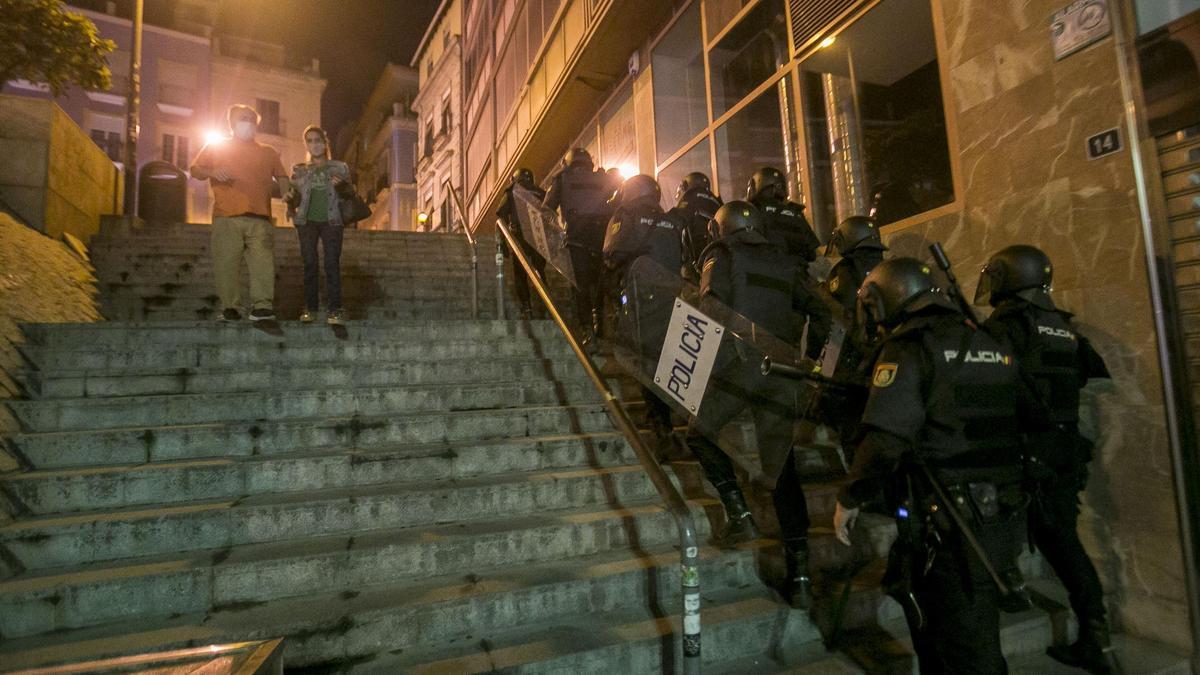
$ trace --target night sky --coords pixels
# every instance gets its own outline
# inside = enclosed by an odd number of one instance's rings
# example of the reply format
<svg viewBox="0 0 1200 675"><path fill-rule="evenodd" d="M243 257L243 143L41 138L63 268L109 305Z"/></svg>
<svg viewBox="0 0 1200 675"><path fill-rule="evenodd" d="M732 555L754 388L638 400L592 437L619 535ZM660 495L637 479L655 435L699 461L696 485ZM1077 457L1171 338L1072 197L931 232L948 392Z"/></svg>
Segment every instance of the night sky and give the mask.
<svg viewBox="0 0 1200 675"><path fill-rule="evenodd" d="M408 65L438 5L440 0L222 0L218 31L257 37L283 43L291 55L304 61L316 56L321 62L321 74L329 82L322 103L322 124L334 139L342 127L356 119L387 61ZM345 149L334 148L339 156Z"/></svg>

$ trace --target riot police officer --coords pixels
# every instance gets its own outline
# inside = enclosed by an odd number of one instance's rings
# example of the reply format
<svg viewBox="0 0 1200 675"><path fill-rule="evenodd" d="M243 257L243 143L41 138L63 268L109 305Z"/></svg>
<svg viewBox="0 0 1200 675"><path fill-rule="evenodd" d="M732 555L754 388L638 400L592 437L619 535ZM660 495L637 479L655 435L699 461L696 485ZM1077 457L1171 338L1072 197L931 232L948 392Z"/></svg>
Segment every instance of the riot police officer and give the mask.
<svg viewBox="0 0 1200 675"><path fill-rule="evenodd" d="M546 259L525 240L524 233L518 218L512 189L519 187L529 192L540 202L545 198L545 192L535 184L532 171L527 168L519 168L512 174L510 186L506 189L500 205L497 210L496 215L509 229L539 276L544 279ZM522 318L527 319L532 318L532 309L529 279L520 263L513 256L512 265L513 285L520 307Z"/></svg>
<svg viewBox="0 0 1200 675"><path fill-rule="evenodd" d="M982 271L975 299L976 304L989 304L996 308L983 327L1010 342L1018 358L1021 370L1037 391L1049 414L1050 429L1028 437L1026 467L1036 486L1029 520L1032 538L1066 588L1080 626L1078 640L1069 646L1051 646L1046 652L1058 661L1095 673L1109 673L1118 667L1113 658L1100 579L1077 534L1078 494L1086 487L1088 465L1093 447L1078 431L1080 391L1089 378L1109 378L1107 368L1088 340L1074 331L1070 313L1057 309L1050 295L1053 267L1048 257L1034 246L1018 245L1003 249L992 256Z"/></svg>
<svg viewBox="0 0 1200 675"><path fill-rule="evenodd" d="M776 250L795 259L803 271L806 264L816 259L819 243L803 214L804 207L788 200L787 180L782 173L771 167L764 167L755 172L749 182L747 190L747 201L758 207L762 215L762 233ZM809 278L806 273L799 280L801 303L800 311L807 318L806 355L817 361L828 338L831 325L830 311L819 299L810 284Z"/></svg>
<svg viewBox="0 0 1200 675"><path fill-rule="evenodd" d="M684 177L676 192L677 205L669 211L683 226L684 276L695 282L699 282L702 259L701 254L710 242L708 234L708 225L723 202L712 193L710 179L703 172L691 172Z"/></svg>
<svg viewBox="0 0 1200 675"><path fill-rule="evenodd" d="M624 288L628 267L637 259L647 257L671 274L679 274L682 259L680 226L674 218L663 212L660 205L661 193L658 183L649 175L636 175L626 180L617 190L612 199L615 210L609 224L604 243L603 256L607 276ZM668 454L673 432L670 407L644 385L641 392L646 405L646 421L657 439L659 456L664 457Z"/></svg>
<svg viewBox="0 0 1200 675"><path fill-rule="evenodd" d="M601 329L601 304L603 292L602 266L600 258L606 226L612 210L607 202L612 192L611 178L602 171L594 169L591 157L586 150L575 148L566 155L564 169L556 175L543 204L551 210L558 209L566 230L566 244L570 250L571 265L575 283L576 312L583 332L589 340L599 336Z"/></svg>
<svg viewBox="0 0 1200 675"><path fill-rule="evenodd" d="M747 186L747 200L762 211L764 223L764 234L779 250L808 262L815 261L820 243L804 215L804 206L788 200L787 180L783 173L772 167L763 167L754 173Z"/></svg>
<svg viewBox="0 0 1200 675"><path fill-rule="evenodd" d="M764 476L774 481L772 497L781 530L787 564L787 579L783 592L795 608L807 608L811 602L808 537L809 515L792 448L793 427L798 410L794 386L781 380L762 378L758 363L745 363L735 358L722 363L719 353L703 405L703 414L690 423L686 441L721 498L727 521L715 539L721 546L757 538L757 527L738 484L731 459L712 441L722 428L748 407L754 419L758 451ZM701 296L714 298L783 341L793 345L799 338L800 325L797 311L808 299L797 283L804 273L796 258L780 252L760 233L763 218L757 208L745 201L732 201L719 208L710 226L711 243L705 251L702 267Z"/></svg>
<svg viewBox="0 0 1200 675"><path fill-rule="evenodd" d="M819 403L821 421L837 431L844 451L850 452L866 398L867 369L871 364L865 362L873 349L875 333L859 323L856 312L857 292L866 277L883 259L883 254L887 249L882 242L875 220L864 216L851 216L841 222L831 234L825 254L836 252L840 258L831 269L824 286L832 298L842 307L846 330L833 369L834 380L850 385L832 389L827 387L823 390Z"/></svg>
<svg viewBox="0 0 1200 675"><path fill-rule="evenodd" d="M885 587L904 607L922 673L976 673L987 675L1007 672L999 638L999 585L991 573L1015 570L1015 551L1023 533L1024 497L1021 487L1020 444L1023 422L1021 380L1011 352L999 341L970 323L932 280L930 267L911 257L883 261L866 278L859 291L859 310L887 332L872 372L870 393L862 422L864 432L846 483L839 492L833 527L839 540L849 545L849 531L862 504L884 494L888 511L895 516L901 533L890 553ZM969 526L976 544L960 524L958 514Z"/></svg>

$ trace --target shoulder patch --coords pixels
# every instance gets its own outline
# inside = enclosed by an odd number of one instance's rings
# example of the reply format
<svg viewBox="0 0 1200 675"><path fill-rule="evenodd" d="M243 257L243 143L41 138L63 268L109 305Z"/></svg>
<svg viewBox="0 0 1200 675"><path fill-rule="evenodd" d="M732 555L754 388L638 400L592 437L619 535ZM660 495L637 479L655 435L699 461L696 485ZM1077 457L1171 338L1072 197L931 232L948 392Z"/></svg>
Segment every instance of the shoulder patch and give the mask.
<svg viewBox="0 0 1200 675"><path fill-rule="evenodd" d="M620 231L621 224L620 220L614 219L609 227L609 234L615 235Z"/></svg>
<svg viewBox="0 0 1200 675"><path fill-rule="evenodd" d="M836 293L840 286L840 279L835 275L829 282L829 291L832 293Z"/></svg>
<svg viewBox="0 0 1200 675"><path fill-rule="evenodd" d="M715 265L716 260L715 257L710 257L703 263L703 270L706 271Z"/></svg>
<svg viewBox="0 0 1200 675"><path fill-rule="evenodd" d="M895 380L898 369L898 364L894 363L879 363L876 367L872 379L872 386L878 388L884 388L890 386Z"/></svg>

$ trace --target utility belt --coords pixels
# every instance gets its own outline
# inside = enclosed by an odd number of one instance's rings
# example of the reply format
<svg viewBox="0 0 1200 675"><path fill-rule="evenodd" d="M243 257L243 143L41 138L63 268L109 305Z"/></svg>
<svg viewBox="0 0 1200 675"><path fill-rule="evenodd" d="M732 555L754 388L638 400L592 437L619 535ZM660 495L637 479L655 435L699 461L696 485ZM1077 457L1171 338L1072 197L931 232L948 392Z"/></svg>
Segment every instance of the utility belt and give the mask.
<svg viewBox="0 0 1200 675"><path fill-rule="evenodd" d="M1056 423L1050 430L1030 434L1025 445L1026 452L1024 456L1028 477L1037 483L1053 481L1082 472L1093 456L1094 444L1080 434L1075 423Z"/></svg>

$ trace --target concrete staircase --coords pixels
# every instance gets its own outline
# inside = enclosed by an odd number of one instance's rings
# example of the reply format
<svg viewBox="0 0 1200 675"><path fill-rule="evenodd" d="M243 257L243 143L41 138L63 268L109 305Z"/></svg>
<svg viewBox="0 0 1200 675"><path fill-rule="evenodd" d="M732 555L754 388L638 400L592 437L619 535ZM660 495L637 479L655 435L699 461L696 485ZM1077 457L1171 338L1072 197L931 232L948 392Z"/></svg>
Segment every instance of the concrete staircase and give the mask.
<svg viewBox="0 0 1200 675"><path fill-rule="evenodd" d="M469 246L463 234L423 234L347 229L345 233L341 260L343 303L350 319L419 319L429 317L460 319L471 318ZM132 234L103 232L90 241L90 251L97 273L103 316L112 321L149 320L203 320L214 318L219 307L213 282L210 253L210 231L208 225L176 224L149 227ZM275 228L276 310L279 319L296 319L303 308L302 267L296 231L290 226ZM477 251L481 318L496 318L495 240L487 236L479 240ZM243 300L249 305L246 277L243 269ZM508 316L514 316L510 300ZM320 293L324 304L323 279Z"/></svg>
<svg viewBox="0 0 1200 675"><path fill-rule="evenodd" d="M85 325L26 325L27 399L9 404L24 431L7 439L28 470L0 477L0 495L20 517L0 529L0 670L195 645L285 636L287 666L297 672L515 672L654 673L678 667L679 560L675 524L552 323L466 319L465 246L440 236L348 232L343 269L362 271L364 280L346 301L352 315L372 317L341 330L284 322L275 330L197 320L206 309L200 228L178 227L160 233L98 239L94 252L109 317L153 319ZM855 549L838 546L828 530L838 473L831 448L802 449L814 522L813 555L822 600L810 615L785 609L769 585L783 573L778 544L768 539L733 551L701 550L705 672L905 672L911 670L899 608L879 593L880 560L895 530L883 519L864 517ZM1034 659L1052 639L1065 639L1071 625L1051 582L1043 582L1043 608L1006 619L1005 648L1016 658ZM706 534L721 512L693 462L675 462L671 469ZM822 645L843 596L845 636L834 654ZM146 302L153 280L179 284L162 304ZM769 497L752 495L761 523L770 529ZM1026 569L1033 578L1043 577L1036 557ZM280 292L279 312L297 311ZM866 566L850 583L845 570ZM377 291L407 285L405 294Z"/></svg>

